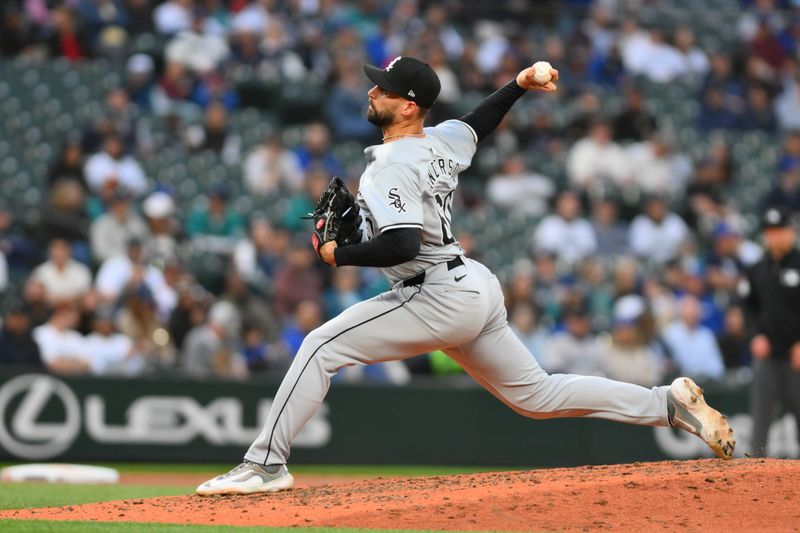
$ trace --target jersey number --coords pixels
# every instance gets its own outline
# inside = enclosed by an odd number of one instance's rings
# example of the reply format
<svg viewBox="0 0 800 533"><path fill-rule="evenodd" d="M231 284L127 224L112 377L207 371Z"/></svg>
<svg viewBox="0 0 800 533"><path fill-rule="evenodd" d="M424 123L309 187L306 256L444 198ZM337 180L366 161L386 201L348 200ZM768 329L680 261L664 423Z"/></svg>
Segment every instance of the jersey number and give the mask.
<svg viewBox="0 0 800 533"><path fill-rule="evenodd" d="M442 232L442 244L450 244L455 242L450 229L452 211L453 193L452 189L444 198L437 194L434 197L437 203Z"/></svg>

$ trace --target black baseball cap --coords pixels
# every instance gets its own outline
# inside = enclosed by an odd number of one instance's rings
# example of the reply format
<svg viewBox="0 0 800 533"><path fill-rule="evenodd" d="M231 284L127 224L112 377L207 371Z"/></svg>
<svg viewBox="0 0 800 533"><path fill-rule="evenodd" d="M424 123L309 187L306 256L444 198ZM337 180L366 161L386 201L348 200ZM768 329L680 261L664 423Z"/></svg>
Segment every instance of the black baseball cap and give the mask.
<svg viewBox="0 0 800 533"><path fill-rule="evenodd" d="M437 74L429 65L415 58L403 56L394 58L384 70L371 65L365 65L364 70L367 77L378 86L384 89L416 103L421 107L427 109L431 108L439 94L441 85Z"/></svg>
<svg viewBox="0 0 800 533"><path fill-rule="evenodd" d="M791 213L783 206L771 206L762 214L762 229L766 230L766 229L787 227L791 226Z"/></svg>

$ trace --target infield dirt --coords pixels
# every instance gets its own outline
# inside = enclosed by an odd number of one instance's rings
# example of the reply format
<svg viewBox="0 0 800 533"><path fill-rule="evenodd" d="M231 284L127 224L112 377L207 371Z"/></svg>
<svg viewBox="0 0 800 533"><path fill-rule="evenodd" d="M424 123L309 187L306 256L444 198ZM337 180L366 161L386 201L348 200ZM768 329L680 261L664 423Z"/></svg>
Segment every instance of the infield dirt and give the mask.
<svg viewBox="0 0 800 533"><path fill-rule="evenodd" d="M301 488L279 494L211 497L187 496L127 500L54 508L0 511L0 518L142 522L267 526L297 526L451 530L538 531L612 530L617 531L669 530L692 531L800 531L800 461L768 459L739 459L728 462L712 459L706 460L581 467L577 468L410 478L379 478L355 481L335 480L331 483L305 482Z"/></svg>

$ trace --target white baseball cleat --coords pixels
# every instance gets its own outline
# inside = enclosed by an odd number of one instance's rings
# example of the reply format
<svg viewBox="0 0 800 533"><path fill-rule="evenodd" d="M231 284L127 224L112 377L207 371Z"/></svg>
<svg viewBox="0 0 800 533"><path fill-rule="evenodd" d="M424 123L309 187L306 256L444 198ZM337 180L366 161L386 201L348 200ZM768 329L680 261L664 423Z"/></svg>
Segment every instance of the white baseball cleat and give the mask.
<svg viewBox="0 0 800 533"><path fill-rule="evenodd" d="M289 472L285 465L281 465L275 473L269 473L264 466L249 461L245 461L228 472L205 482L196 488L196 493L200 495L229 494L244 494L266 492L276 492L291 489L294 483L293 477Z"/></svg>
<svg viewBox="0 0 800 533"><path fill-rule="evenodd" d="M735 443L732 430L725 416L709 406L704 399L703 390L691 379L687 377L679 377L672 382L667 393L669 422L672 427L677 427L694 434L701 438L714 452L719 457L726 460L732 459Z"/></svg>

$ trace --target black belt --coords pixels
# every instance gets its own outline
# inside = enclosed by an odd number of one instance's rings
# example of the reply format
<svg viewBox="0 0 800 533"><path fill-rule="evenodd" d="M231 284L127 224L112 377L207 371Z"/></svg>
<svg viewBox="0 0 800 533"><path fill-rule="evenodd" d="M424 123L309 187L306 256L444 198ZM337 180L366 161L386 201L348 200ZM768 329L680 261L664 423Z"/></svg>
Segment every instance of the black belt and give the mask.
<svg viewBox="0 0 800 533"><path fill-rule="evenodd" d="M425 273L424 271L416 275L403 281L403 287L408 287L417 286L423 284L425 280ZM460 255L446 262L448 271L452 270L460 266L465 265Z"/></svg>

